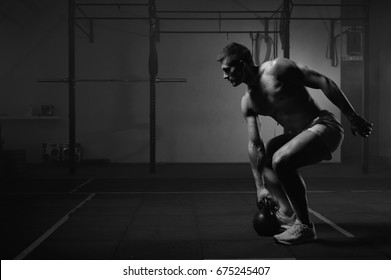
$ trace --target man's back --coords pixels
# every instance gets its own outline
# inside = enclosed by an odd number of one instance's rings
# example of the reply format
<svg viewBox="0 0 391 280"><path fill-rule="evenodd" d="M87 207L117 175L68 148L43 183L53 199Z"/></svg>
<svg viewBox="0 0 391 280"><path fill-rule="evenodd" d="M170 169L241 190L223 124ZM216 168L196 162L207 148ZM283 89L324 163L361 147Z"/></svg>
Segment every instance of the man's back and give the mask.
<svg viewBox="0 0 391 280"><path fill-rule="evenodd" d="M242 110L245 115L261 115L270 116L285 128L294 132L298 132L304 129L317 115L320 110L305 88L304 83L303 74L297 66L289 60L280 58L263 63L259 68L257 83L248 87L248 89L242 100Z"/></svg>

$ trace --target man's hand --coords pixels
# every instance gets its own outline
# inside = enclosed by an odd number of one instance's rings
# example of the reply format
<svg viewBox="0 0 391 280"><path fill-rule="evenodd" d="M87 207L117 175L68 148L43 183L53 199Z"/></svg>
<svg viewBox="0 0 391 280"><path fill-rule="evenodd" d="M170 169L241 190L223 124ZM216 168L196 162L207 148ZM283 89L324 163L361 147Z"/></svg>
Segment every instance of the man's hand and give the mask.
<svg viewBox="0 0 391 280"><path fill-rule="evenodd" d="M271 198L271 196L268 190L267 190L265 186L261 186L263 187L257 189L257 200L258 202L262 202L263 200L267 198Z"/></svg>
<svg viewBox="0 0 391 280"><path fill-rule="evenodd" d="M260 187L262 188L258 188L257 193L257 207L259 210L264 208L266 204L267 199L268 200L270 204L269 205L273 211L277 211L279 207L278 204L277 200L272 196L266 188L265 186Z"/></svg>
<svg viewBox="0 0 391 280"><path fill-rule="evenodd" d="M373 125L374 124L370 123L359 115L355 114L350 120L352 133L356 136L359 135L365 138L367 138L371 133Z"/></svg>

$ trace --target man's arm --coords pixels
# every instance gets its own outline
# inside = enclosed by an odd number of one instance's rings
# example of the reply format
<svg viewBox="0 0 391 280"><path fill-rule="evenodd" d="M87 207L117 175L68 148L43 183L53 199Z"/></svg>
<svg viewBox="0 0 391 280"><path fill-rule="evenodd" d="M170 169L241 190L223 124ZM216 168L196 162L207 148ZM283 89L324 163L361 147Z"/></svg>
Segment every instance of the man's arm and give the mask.
<svg viewBox="0 0 391 280"><path fill-rule="evenodd" d="M355 135L359 134L363 137L368 137L372 130L373 125L356 113L353 107L345 95L333 80L317 72L302 64L285 61L286 65L285 65L288 70L284 71L284 76L292 82L316 89L321 89L328 99L341 110L341 111L350 122L352 129L352 133Z"/></svg>
<svg viewBox="0 0 391 280"><path fill-rule="evenodd" d="M257 192L259 194L265 190L264 183L262 175L265 161L265 149L264 144L260 136L256 116L245 116L247 124L249 136L248 151L251 166L256 186Z"/></svg>
<svg viewBox="0 0 391 280"><path fill-rule="evenodd" d="M265 198L270 196L270 195L265 186L263 178L263 171L265 163L265 148L264 143L260 135L257 116L252 110L248 108L248 100L249 96L246 94L241 101L241 109L247 124L249 138L248 147L248 153L250 161L252 171L255 182L257 194L257 202L261 201Z"/></svg>
<svg viewBox="0 0 391 280"><path fill-rule="evenodd" d="M265 149L263 141L260 135L260 132L258 126L257 114L256 114L250 109L248 105L249 101L249 96L247 94L242 97L241 104L241 110L246 121L247 125L249 139L248 146L248 153L252 170L256 184L257 190L263 186L263 179L262 174L264 165L265 153Z"/></svg>

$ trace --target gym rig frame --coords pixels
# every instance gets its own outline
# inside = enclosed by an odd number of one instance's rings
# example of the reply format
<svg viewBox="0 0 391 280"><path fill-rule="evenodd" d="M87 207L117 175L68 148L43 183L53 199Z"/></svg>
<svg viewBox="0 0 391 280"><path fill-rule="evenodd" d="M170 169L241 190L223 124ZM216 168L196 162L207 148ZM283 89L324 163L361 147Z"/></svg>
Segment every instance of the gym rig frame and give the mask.
<svg viewBox="0 0 391 280"><path fill-rule="evenodd" d="M74 0L68 0L68 79L41 80L37 82L59 82L68 84L69 150L69 175L75 175L77 170L76 152L76 83L81 82L148 82L150 90L150 123L149 128L150 146L149 151L150 157L149 161L150 173L156 173L156 84L163 82L175 83L187 81L182 78L161 79L157 78L158 70L158 62L157 45L161 34L204 34L208 33L221 34L246 33L250 34L255 33L273 34L276 43L278 35L282 44L283 57L290 58L290 24L292 20L330 20L330 52L334 53L334 25L336 21L345 20L360 21L363 28L363 62L364 68L362 98L362 115L368 119L369 105L369 28L369 5L368 0L363 0L361 4L297 4L289 0L283 0L279 8L274 11L201 11L177 10L156 10L156 0L148 0L148 3L78 3ZM95 20L149 20L149 80L107 79L76 79L75 74L75 26L89 37L90 42L93 42L93 25ZM326 18L306 17L292 17L292 10L296 7L342 7L351 6L363 7L363 17L330 17ZM99 7L117 6L144 7L148 9L148 17L89 17L83 9L90 6ZM199 30L187 30L177 31L160 29L160 21L218 21L218 30L211 31ZM248 30L244 31L228 30L221 30L221 22L226 21L235 21L261 20L265 21L265 30ZM363 173L368 173L368 163L369 145L367 139L362 141L362 158L361 167ZM264 17L228 17L223 15L242 14L255 14L253 13L271 14ZM175 16L167 17L160 14L179 14L184 15L193 14L204 15L203 17ZM85 30L76 22L81 20L89 22L89 31ZM268 27L270 21L275 21L275 29L270 31ZM76 10L83 15L76 16Z"/></svg>

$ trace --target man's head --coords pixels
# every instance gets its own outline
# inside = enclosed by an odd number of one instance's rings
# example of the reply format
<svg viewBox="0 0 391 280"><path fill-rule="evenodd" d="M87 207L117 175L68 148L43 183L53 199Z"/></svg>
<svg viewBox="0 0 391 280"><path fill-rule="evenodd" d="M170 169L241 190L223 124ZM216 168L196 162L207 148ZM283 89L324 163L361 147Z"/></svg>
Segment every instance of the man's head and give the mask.
<svg viewBox="0 0 391 280"><path fill-rule="evenodd" d="M224 79L226 79L235 87L239 85L244 82L245 76L245 71L246 66L253 66L254 64L250 50L246 47L240 44L233 42L224 47L222 51L218 56L217 61L221 62L221 67L224 73Z"/></svg>

